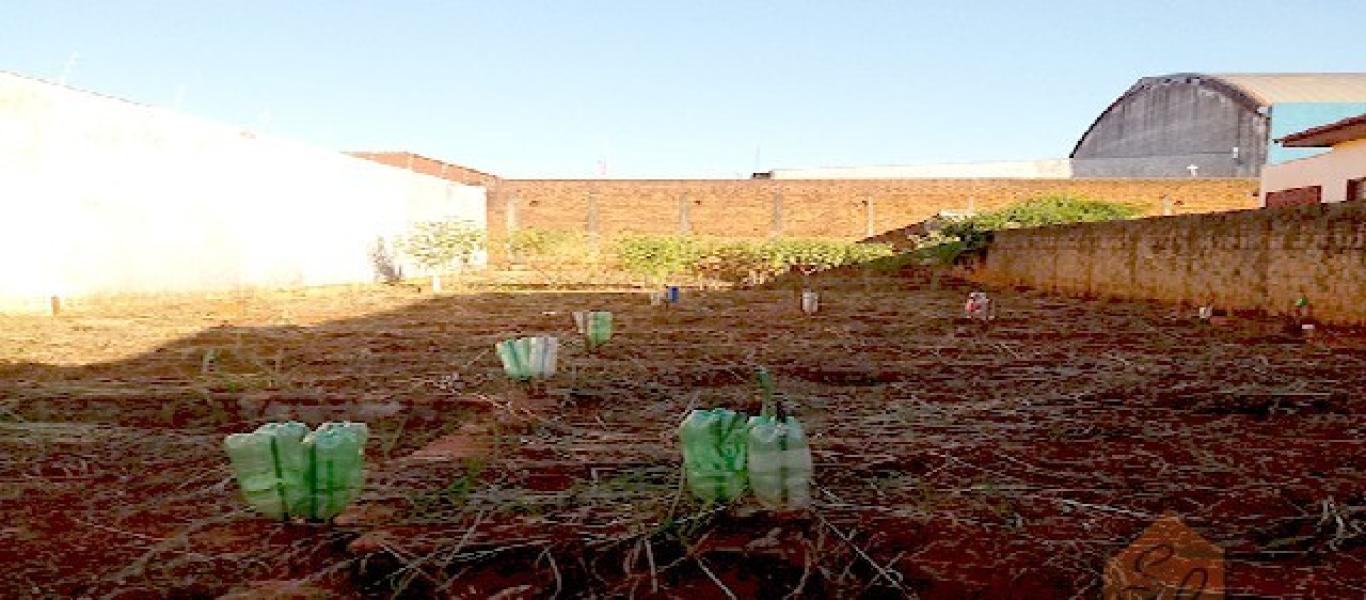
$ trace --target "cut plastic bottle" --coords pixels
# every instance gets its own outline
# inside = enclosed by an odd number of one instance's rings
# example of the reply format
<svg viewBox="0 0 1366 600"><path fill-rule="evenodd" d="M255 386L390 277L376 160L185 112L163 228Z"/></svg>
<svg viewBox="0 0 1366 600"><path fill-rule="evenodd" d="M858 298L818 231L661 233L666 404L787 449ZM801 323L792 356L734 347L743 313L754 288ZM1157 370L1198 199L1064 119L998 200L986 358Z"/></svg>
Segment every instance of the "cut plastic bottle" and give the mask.
<svg viewBox="0 0 1366 600"><path fill-rule="evenodd" d="M363 486L363 448L369 432L364 424L352 423L325 423L304 439L304 446L309 456L309 467L305 481L306 489L293 513L315 521L327 520L337 515L358 496Z"/></svg>
<svg viewBox="0 0 1366 600"><path fill-rule="evenodd" d="M302 422L267 423L251 433L227 435L224 445L244 498L251 507L267 517L284 520L297 516L315 520L331 519L358 496L363 486L363 449L369 433L366 425L357 423L324 423L312 434Z"/></svg>
<svg viewBox="0 0 1366 600"><path fill-rule="evenodd" d="M604 311L583 311L574 313L579 333L585 336L589 349L594 349L606 343L612 335L612 313Z"/></svg>
<svg viewBox="0 0 1366 600"><path fill-rule="evenodd" d="M506 375L510 378L517 380L528 380L531 376L530 366L527 362L527 357L521 348L520 339L502 341L495 345L496 351L502 363Z"/></svg>
<svg viewBox="0 0 1366 600"><path fill-rule="evenodd" d="M245 501L260 513L274 519L288 519L290 504L297 499L298 484L302 482L300 468L303 464L301 441L308 431L305 425L295 422L266 424L251 433L229 435L225 438L224 446Z"/></svg>
<svg viewBox="0 0 1366 600"><path fill-rule="evenodd" d="M740 496L746 490L746 418L744 414L720 408L708 410L694 410L681 424L679 431L684 461L685 477L690 490L698 499L707 502L727 502Z"/></svg>
<svg viewBox="0 0 1366 600"><path fill-rule="evenodd" d="M803 509L810 505L810 489L813 467L811 454L803 428L798 420L790 417L762 416L750 417L747 440L749 480L756 497L763 506L770 509Z"/></svg>
<svg viewBox="0 0 1366 600"><path fill-rule="evenodd" d="M546 378L553 377L556 371L556 364L558 352L558 338L551 336L540 336L518 338L497 343L495 349L503 366L506 375L510 378L521 381L525 381L535 378Z"/></svg>
<svg viewBox="0 0 1366 600"><path fill-rule="evenodd" d="M796 418L786 415L781 403L775 401L773 380L767 370L761 367L757 371L758 382L763 394L763 413L748 420L746 441L749 483L761 505L772 510L794 510L808 508L811 502L810 489L813 472L813 462L803 427Z"/></svg>

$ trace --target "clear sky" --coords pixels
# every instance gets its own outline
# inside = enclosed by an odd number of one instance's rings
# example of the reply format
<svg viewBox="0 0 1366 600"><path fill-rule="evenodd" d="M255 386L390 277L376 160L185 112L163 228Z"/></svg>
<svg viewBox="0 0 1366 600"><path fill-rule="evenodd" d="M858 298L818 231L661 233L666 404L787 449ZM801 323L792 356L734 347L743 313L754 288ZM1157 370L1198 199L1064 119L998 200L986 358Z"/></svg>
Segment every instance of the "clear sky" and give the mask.
<svg viewBox="0 0 1366 600"><path fill-rule="evenodd" d="M338 149L410 150L512 177L595 177L605 157L609 177L740 177L769 168L1062 158L1098 113L1141 76L1175 72L1366 71L1366 0L1010 1L618 1L268 1L0 0L0 69L57 81L65 73L69 85Z"/></svg>

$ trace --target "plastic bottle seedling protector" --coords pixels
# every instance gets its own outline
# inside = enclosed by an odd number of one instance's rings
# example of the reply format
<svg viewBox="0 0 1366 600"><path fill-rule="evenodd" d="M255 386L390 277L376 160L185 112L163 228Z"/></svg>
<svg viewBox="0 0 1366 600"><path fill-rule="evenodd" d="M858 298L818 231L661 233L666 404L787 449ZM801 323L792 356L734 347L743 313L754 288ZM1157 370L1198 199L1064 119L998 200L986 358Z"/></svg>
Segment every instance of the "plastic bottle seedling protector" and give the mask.
<svg viewBox="0 0 1366 600"><path fill-rule="evenodd" d="M529 378L529 373L521 363L515 345L515 340L506 340L495 344L495 350L503 367L505 375L510 378L519 380Z"/></svg>
<svg viewBox="0 0 1366 600"><path fill-rule="evenodd" d="M363 485L363 449L369 431L364 424L342 423L325 423L304 439L304 447L309 453L309 470L305 480L307 488L299 504L292 512L314 521L330 519L338 514L358 496Z"/></svg>
<svg viewBox="0 0 1366 600"><path fill-rule="evenodd" d="M537 377L551 377L555 374L558 349L558 339L550 336L516 338L495 344L495 348L507 376L520 381L524 381Z"/></svg>
<svg viewBox="0 0 1366 600"><path fill-rule="evenodd" d="M260 513L274 519L286 520L293 516L301 516L313 520L326 520L332 518L358 497L364 482L363 448L368 437L367 426L357 423L325 423L312 433L301 422L267 423L251 433L229 435L224 444L245 501Z"/></svg>
<svg viewBox="0 0 1366 600"><path fill-rule="evenodd" d="M793 417L784 415L762 415L750 418L747 438L749 479L756 497L763 506L772 509L801 509L810 506L810 486L813 468L811 455L804 431L799 421Z"/></svg>
<svg viewBox="0 0 1366 600"><path fill-rule="evenodd" d="M532 368L532 375L536 377L547 378L555 376L558 350L558 338L547 336L538 336L531 338L524 338L529 340L528 348L529 362Z"/></svg>
<svg viewBox="0 0 1366 600"><path fill-rule="evenodd" d="M251 433L229 435L225 438L224 446L244 499L253 509L270 518L283 520L289 517L291 508L301 499L307 465L302 442L308 431L308 427L299 422L267 423Z"/></svg>
<svg viewBox="0 0 1366 600"><path fill-rule="evenodd" d="M613 325L612 320L612 313L603 311L588 312L585 319L586 323L584 331L590 349L599 347L607 342L611 338Z"/></svg>
<svg viewBox="0 0 1366 600"><path fill-rule="evenodd" d="M721 408L708 410L694 410L680 426L679 433L683 453L685 477L690 490L698 499L707 502L726 502L739 497L746 490L746 418L744 414Z"/></svg>
<svg viewBox="0 0 1366 600"><path fill-rule="evenodd" d="M750 485L761 505L770 509L803 509L810 505L810 488L813 471L812 458L803 427L796 418L786 415L781 405L774 400L772 377L761 367L758 371L758 381L764 395L764 408L762 414L749 419L746 444L748 457L747 464Z"/></svg>

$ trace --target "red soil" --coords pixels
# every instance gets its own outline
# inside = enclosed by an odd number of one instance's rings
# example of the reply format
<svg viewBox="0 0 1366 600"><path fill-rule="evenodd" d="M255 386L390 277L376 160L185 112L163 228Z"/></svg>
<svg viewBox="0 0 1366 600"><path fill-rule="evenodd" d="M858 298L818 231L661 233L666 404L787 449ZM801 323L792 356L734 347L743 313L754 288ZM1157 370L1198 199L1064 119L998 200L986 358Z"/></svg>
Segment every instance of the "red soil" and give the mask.
<svg viewBox="0 0 1366 600"><path fill-rule="evenodd" d="M464 597L614 596L707 597L779 597L798 589L807 597L1097 597L1106 561L1168 510L1226 551L1229 592L1240 597L1360 598L1365 580L1363 434L1366 429L1366 336L1340 331L1311 343L1281 334L1278 322L1249 318L1210 328L1158 305L1078 301L1003 290L993 292L1003 318L987 329L954 319L967 290L955 284L932 290L921 273L824 278L821 315L803 318L790 289L693 293L669 310L650 307L642 294L474 293L427 298L389 289L318 291L280 296L69 308L61 319L0 317L0 428L0 560L2 596L205 597L237 590L264 596L321 589L334 596L430 595ZM808 428L817 465L817 505L809 515L769 515L746 504L720 509L696 506L680 489L674 429L688 408L723 405L754 411L750 368L767 364ZM223 435L288 415L314 419L365 418L377 433L368 450L371 478L360 504L331 527L270 523L244 510L218 445ZM559 378L530 396L503 380L490 346L501 337L556 332L566 340ZM615 312L618 333L601 352L589 356L572 334L571 310L596 308Z"/></svg>

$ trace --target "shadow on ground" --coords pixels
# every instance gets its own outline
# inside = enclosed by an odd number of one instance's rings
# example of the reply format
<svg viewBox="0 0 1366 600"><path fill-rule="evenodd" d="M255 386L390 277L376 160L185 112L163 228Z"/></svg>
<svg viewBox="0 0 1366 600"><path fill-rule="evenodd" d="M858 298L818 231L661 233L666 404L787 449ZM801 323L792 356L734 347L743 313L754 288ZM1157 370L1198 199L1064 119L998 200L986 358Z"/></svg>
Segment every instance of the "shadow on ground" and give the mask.
<svg viewBox="0 0 1366 600"><path fill-rule="evenodd" d="M203 597L239 590L360 597L608 595L781 597L795 591L813 597L1062 597L1096 595L1105 561L1163 511L1172 510L1229 553L1229 586L1243 595L1342 597L1363 579L1361 470L1366 340L1350 335L1316 345L1280 335L1275 321L1251 318L1206 328L1159 305L1062 299L1009 291L995 292L1003 317L989 327L955 320L966 289L958 281L897 262L747 290L685 293L676 307L650 307L641 293L479 292L430 298L384 288L251 299L236 306L187 303L109 325L124 309L9 322L4 335L92 353L114 336L142 336L147 319L216 325L125 358L79 366L0 362L1 482L1 588L16 596ZM767 364L810 432L817 465L817 505L809 515L773 516L748 506L701 507L681 492L673 428L691 407L720 406L756 410L749 374L755 364ZM270 523L244 511L219 448L222 435L283 418L366 420L374 429L367 491L354 510L328 527ZM556 333L565 339L559 375L540 396L506 382L491 347L500 338ZM590 355L573 333L570 310L611 309L618 331L606 349ZM822 290L822 313L799 313L794 292L804 284ZM274 320L300 325L241 326Z"/></svg>

